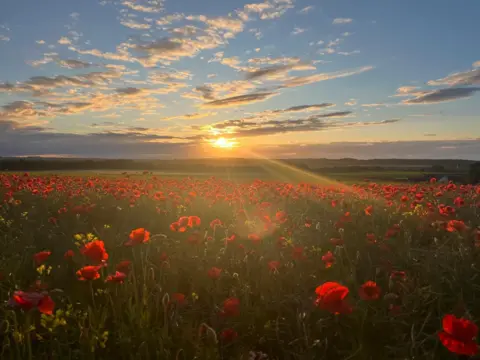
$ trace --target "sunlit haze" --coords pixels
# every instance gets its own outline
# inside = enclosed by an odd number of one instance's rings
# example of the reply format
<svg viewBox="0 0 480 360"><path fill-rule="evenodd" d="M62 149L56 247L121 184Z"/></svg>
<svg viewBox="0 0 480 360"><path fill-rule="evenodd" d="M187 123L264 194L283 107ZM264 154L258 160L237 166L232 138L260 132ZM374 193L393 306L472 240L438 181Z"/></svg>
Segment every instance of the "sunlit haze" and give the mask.
<svg viewBox="0 0 480 360"><path fill-rule="evenodd" d="M0 12L0 156L14 156L136 158L158 159L227 156L256 156L266 158L455 158L480 159L480 54L478 42L480 4L477 0L449 1L270 0L265 2L202 0L157 0L49 1L2 1Z"/></svg>

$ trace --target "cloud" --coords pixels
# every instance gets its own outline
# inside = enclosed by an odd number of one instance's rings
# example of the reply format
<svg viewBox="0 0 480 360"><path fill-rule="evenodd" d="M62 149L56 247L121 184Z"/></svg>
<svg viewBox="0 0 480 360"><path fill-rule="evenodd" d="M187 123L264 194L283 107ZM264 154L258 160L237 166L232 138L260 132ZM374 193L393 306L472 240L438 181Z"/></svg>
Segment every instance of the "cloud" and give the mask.
<svg viewBox="0 0 480 360"><path fill-rule="evenodd" d="M126 96L135 96L143 92L143 89L136 88L132 87L128 87L126 88L120 88L116 89L116 91L119 95Z"/></svg>
<svg viewBox="0 0 480 360"><path fill-rule="evenodd" d="M312 11L316 7L312 6L307 6L298 11L299 14L306 14Z"/></svg>
<svg viewBox="0 0 480 360"><path fill-rule="evenodd" d="M0 41L9 42L11 40L10 37L9 37L5 35L0 35Z"/></svg>
<svg viewBox="0 0 480 360"><path fill-rule="evenodd" d="M351 99L347 102L345 102L345 105L348 106L353 106L357 104L357 100L355 99Z"/></svg>
<svg viewBox="0 0 480 360"><path fill-rule="evenodd" d="M298 35L305 32L306 30L307 32L307 29L295 27L293 31L290 33L293 35Z"/></svg>
<svg viewBox="0 0 480 360"><path fill-rule="evenodd" d="M129 62L134 62L135 60L129 53L126 49L129 45L127 44L120 44L117 48L117 53L108 52L104 52L100 50L96 49L92 49L84 50L77 48L74 46L69 46L68 49L82 55L88 55L101 58L108 60L120 61Z"/></svg>
<svg viewBox="0 0 480 360"><path fill-rule="evenodd" d="M231 97L245 94L255 89L256 85L249 81L239 80L241 81L232 81L213 83L209 83L199 86L195 88L190 92L182 94L182 97L191 99L200 100L215 100L219 98L226 97Z"/></svg>
<svg viewBox="0 0 480 360"><path fill-rule="evenodd" d="M403 86L398 88L395 95L393 96L398 96L400 97L405 96L409 96L421 93L417 90L420 89L416 86Z"/></svg>
<svg viewBox="0 0 480 360"><path fill-rule="evenodd" d="M260 145L256 145L255 152L270 158L281 158L281 154L285 154L292 153L288 157L303 158L322 157L336 159L349 158L366 159L465 159L480 160L480 140L476 139L465 139L461 140L433 140L411 141L389 141L367 142L341 142L306 144L283 144L274 148Z"/></svg>
<svg viewBox="0 0 480 360"><path fill-rule="evenodd" d="M333 24L347 24L352 22L354 20L350 18L336 18L333 20Z"/></svg>
<svg viewBox="0 0 480 360"><path fill-rule="evenodd" d="M444 78L427 82L428 85L433 86L443 85L454 86L478 85L480 85L480 67L469 71L454 73Z"/></svg>
<svg viewBox="0 0 480 360"><path fill-rule="evenodd" d="M139 4L140 1L127 0L122 2L123 5L131 9L139 12L152 13L157 13L163 10L163 1L155 0L146 1L146 5Z"/></svg>
<svg viewBox="0 0 480 360"><path fill-rule="evenodd" d="M211 32L209 33L203 33L193 38L185 38L183 35L178 37L166 38L155 40L151 42L144 42L133 45L133 49L138 52L143 54L143 56L136 59L146 67L152 67L159 63L169 64L173 61L176 61L183 57L195 57L200 51L208 49L213 49L224 43L224 40L216 32Z"/></svg>
<svg viewBox="0 0 480 360"><path fill-rule="evenodd" d="M58 62L60 66L65 68L72 69L81 69L90 67L93 64L86 62L82 61L73 59L68 59L64 60L59 60Z"/></svg>
<svg viewBox="0 0 480 360"><path fill-rule="evenodd" d="M253 93L249 94L230 97L212 101L202 104L202 107L209 108L216 108L238 106L242 106L257 102L264 101L278 94L274 92L259 92L257 93Z"/></svg>
<svg viewBox="0 0 480 360"><path fill-rule="evenodd" d="M464 98L468 98L474 94L475 92L480 91L480 87L475 87L467 88L445 88L432 91L424 92L420 95L416 96L415 98L409 99L403 101L404 104L427 104L443 102L451 101Z"/></svg>
<svg viewBox="0 0 480 360"><path fill-rule="evenodd" d="M280 74L284 74L292 69L293 69L294 65L276 65L268 67L267 67L256 70L246 74L245 78L248 80L253 80L263 78L270 78Z"/></svg>
<svg viewBox="0 0 480 360"><path fill-rule="evenodd" d="M480 61L477 61L473 63L472 66L472 67L476 68L474 67L480 67Z"/></svg>
<svg viewBox="0 0 480 360"><path fill-rule="evenodd" d="M125 26L132 29L139 30L147 30L151 28L151 26L150 24L138 23L134 21L130 20L122 20L120 23Z"/></svg>
<svg viewBox="0 0 480 360"><path fill-rule="evenodd" d="M291 78L285 81L281 87L289 88L301 86L317 82L346 77L363 73L364 72L372 70L374 66L366 66L354 69L338 71L337 72L316 74L308 76L296 77Z"/></svg>
<svg viewBox="0 0 480 360"><path fill-rule="evenodd" d="M353 127L374 126L391 124L399 121L399 119L392 119L375 122L344 122L331 119L348 117L353 113L349 111L341 111L315 115L304 118L285 120L251 121L245 120L232 120L220 123L214 124L209 127L204 128L204 130L213 130L220 131L220 135L225 137L234 138L265 136L275 135L296 132L313 132L334 129Z"/></svg>
<svg viewBox="0 0 480 360"><path fill-rule="evenodd" d="M61 37L58 41L59 44L64 45L71 45L72 43L70 39L66 37Z"/></svg>
<svg viewBox="0 0 480 360"><path fill-rule="evenodd" d="M69 157L94 158L187 158L202 158L207 154L198 141L203 137L184 139L156 130L134 127L117 128L111 131L83 134L71 134L52 131L44 127L34 126L22 126L14 121L0 120L0 153L4 156L43 156L47 155ZM356 158L360 159L393 158L469 159L480 160L480 139L440 140L359 142L345 142L292 144L264 145L258 141L254 141L256 153L269 158L293 157L298 158L312 158L320 156L324 158ZM329 130L328 125L322 130Z"/></svg>
<svg viewBox="0 0 480 360"><path fill-rule="evenodd" d="M294 106L284 109L271 111L274 113L282 113L295 112L312 111L319 110L335 106L335 104L331 103L319 103L321 104L306 105L302 105Z"/></svg>
<svg viewBox="0 0 480 360"><path fill-rule="evenodd" d="M366 103L368 104L363 104L360 106L369 108L371 107L374 108L385 107L389 106L388 104L380 103Z"/></svg>
<svg viewBox="0 0 480 360"><path fill-rule="evenodd" d="M182 20L185 18L185 14L181 13L173 13L175 14L170 14L163 17L157 20L156 23L159 25L168 25L174 22Z"/></svg>
<svg viewBox="0 0 480 360"><path fill-rule="evenodd" d="M357 54L361 53L360 52L360 50L353 50L355 51L347 52L337 52L337 54L345 56L349 56Z"/></svg>
<svg viewBox="0 0 480 360"><path fill-rule="evenodd" d="M166 121L182 119L192 120L195 119L199 119L211 116L214 116L218 113L212 112L208 112L206 113L194 113L181 115L168 117L161 119L165 121Z"/></svg>

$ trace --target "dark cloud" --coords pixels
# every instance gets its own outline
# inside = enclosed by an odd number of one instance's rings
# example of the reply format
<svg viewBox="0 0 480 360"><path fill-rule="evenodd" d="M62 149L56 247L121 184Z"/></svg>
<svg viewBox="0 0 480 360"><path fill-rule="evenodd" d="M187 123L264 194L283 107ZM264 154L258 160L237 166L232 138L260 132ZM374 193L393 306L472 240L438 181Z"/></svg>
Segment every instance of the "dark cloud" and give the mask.
<svg viewBox="0 0 480 360"><path fill-rule="evenodd" d="M480 87L464 87L462 88L445 88L423 93L419 95L414 98L405 100L402 102L405 104L424 104L444 102L451 101L463 98L467 98L471 96L476 92L480 90Z"/></svg>
<svg viewBox="0 0 480 360"><path fill-rule="evenodd" d="M269 77L287 72L292 69L295 65L276 65L274 66L273 66L262 68L252 72L246 74L245 78L248 80L254 80L266 77Z"/></svg>
<svg viewBox="0 0 480 360"><path fill-rule="evenodd" d="M23 127L13 121L0 121L0 153L4 156L31 156L52 155L81 157L124 158L182 158L201 157L206 156L199 142L188 143L180 142L172 136L151 134L143 132L144 128L129 129L122 133L114 132L87 134L71 134L52 132L48 128L36 127ZM328 158L429 158L436 159L457 158L480 160L480 139L466 139L464 140L404 141L392 142L343 142L319 144L281 144L274 146L262 146L261 143L255 145L255 152L264 156L272 158L282 158L286 157L307 158L323 157ZM196 135L188 138L192 141L201 141L204 137ZM328 130L328 125L323 123L324 128Z"/></svg>
<svg viewBox="0 0 480 360"><path fill-rule="evenodd" d="M319 103L321 104L305 105L293 106L286 109L271 111L274 113L282 113L295 112L308 111L319 110L321 109L335 106L335 104L331 103Z"/></svg>
<svg viewBox="0 0 480 360"><path fill-rule="evenodd" d="M400 159L404 158L413 159L463 159L480 160L480 139L466 139L464 140L446 140L412 141L380 142L340 142L317 144L302 144L282 145L274 147L267 147L257 146L255 151L266 157L273 158L291 157L294 158L311 158L320 157L329 158L386 159L393 158Z"/></svg>
<svg viewBox="0 0 480 360"><path fill-rule="evenodd" d="M206 85L202 85L195 88L198 92L200 92L204 100L215 100L214 91L210 86Z"/></svg>
<svg viewBox="0 0 480 360"><path fill-rule="evenodd" d="M143 89L136 88L132 87L128 87L124 88L120 88L116 89L116 92L121 95L128 96L138 95L138 94L142 93Z"/></svg>
<svg viewBox="0 0 480 360"><path fill-rule="evenodd" d="M264 136L294 132L303 132L320 131L328 129L361 126L371 126L391 124L399 121L399 119L391 119L375 122L345 122L330 120L331 119L346 117L353 113L350 111L341 111L309 116L305 118L283 120L251 121L243 119L237 120L231 120L211 125L210 128L214 130L229 130L221 134L221 136L233 138Z"/></svg>
<svg viewBox="0 0 480 360"><path fill-rule="evenodd" d="M230 97L212 101L202 104L202 107L211 108L215 108L236 106L240 106L247 105L251 103L262 101L266 100L278 94L274 92L260 92L258 93L253 93L249 94Z"/></svg>
<svg viewBox="0 0 480 360"><path fill-rule="evenodd" d="M92 64L87 62L82 61L73 59L67 59L65 60L61 60L58 62L60 66L71 69L78 69L87 68L91 66L92 66Z"/></svg>
<svg viewBox="0 0 480 360"><path fill-rule="evenodd" d="M145 133L146 128L132 128L125 130L86 134L73 134L52 132L45 128L37 127L22 127L14 121L0 121L0 155L5 156L31 156L52 155L85 157L126 158L157 157L188 156L196 155L189 153L191 144L187 142L177 142L182 139L173 136ZM177 140L173 144L171 140Z"/></svg>

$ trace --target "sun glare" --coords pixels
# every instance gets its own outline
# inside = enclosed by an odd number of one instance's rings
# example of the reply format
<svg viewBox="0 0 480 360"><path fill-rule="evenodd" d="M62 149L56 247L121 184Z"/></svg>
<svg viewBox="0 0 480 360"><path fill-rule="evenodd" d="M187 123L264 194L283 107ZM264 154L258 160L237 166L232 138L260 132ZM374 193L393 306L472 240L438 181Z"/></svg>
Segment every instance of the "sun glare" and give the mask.
<svg viewBox="0 0 480 360"><path fill-rule="evenodd" d="M219 148L228 149L233 148L236 144L236 142L225 138L221 137L213 141L213 146Z"/></svg>

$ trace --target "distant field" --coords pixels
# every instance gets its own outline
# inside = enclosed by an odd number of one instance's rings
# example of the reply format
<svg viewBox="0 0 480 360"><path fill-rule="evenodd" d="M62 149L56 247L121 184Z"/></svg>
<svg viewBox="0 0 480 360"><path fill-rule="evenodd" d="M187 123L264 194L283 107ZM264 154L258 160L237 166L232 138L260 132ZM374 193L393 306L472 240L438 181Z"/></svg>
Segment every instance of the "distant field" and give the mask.
<svg viewBox="0 0 480 360"><path fill-rule="evenodd" d="M152 174L159 177L180 178L190 177L201 179L211 177L241 182L257 179L266 180L275 180L289 182L303 182L326 183L334 181L350 183L370 181L385 182L404 182L410 179L417 179L425 176L425 172L419 171L386 170L380 171L343 171L336 172L331 170L325 171L318 170L314 172L307 170L275 165L277 166L270 166L260 171L245 171L241 169L237 169L222 171L189 172L188 170L182 171L156 171L148 172L148 176ZM31 174L48 175L92 176L111 177L127 176L137 178L147 176L141 171L107 170L79 170L77 171L35 171ZM437 174L438 178L449 173Z"/></svg>

